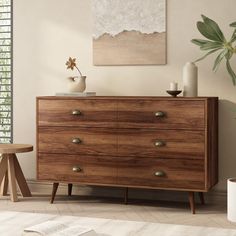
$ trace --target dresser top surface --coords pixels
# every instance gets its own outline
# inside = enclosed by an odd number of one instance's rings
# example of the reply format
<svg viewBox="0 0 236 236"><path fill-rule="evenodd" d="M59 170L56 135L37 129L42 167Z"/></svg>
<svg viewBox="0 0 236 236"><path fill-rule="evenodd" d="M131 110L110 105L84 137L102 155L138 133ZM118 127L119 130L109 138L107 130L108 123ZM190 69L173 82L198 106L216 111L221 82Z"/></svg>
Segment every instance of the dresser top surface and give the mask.
<svg viewBox="0 0 236 236"><path fill-rule="evenodd" d="M79 100L83 99L88 100L111 100L136 100L140 99L145 100L186 100L207 100L209 99L218 100L218 97L184 97L178 96L180 97L161 96L38 96L37 99L54 100L73 100L77 99Z"/></svg>

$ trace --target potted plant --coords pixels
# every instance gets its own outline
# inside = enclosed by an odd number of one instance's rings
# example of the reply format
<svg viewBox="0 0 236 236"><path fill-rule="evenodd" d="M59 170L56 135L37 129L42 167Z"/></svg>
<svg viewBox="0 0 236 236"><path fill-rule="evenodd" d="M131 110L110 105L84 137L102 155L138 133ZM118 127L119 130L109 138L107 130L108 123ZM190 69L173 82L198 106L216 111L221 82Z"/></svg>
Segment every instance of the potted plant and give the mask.
<svg viewBox="0 0 236 236"><path fill-rule="evenodd" d="M204 56L195 61L196 62L197 62L204 59L211 54L216 53L218 53L213 66L213 71L216 72L220 65L222 61L225 61L227 70L231 78L234 85L236 85L236 75L230 63L231 58L236 54L236 47L235 43L236 39L236 22L231 23L230 25L233 29L233 32L231 38L227 41L222 31L217 23L211 19L203 15L202 16L203 21L198 21L197 23L197 27L199 31L206 39L193 39L190 41L200 47L200 50L207 52Z"/></svg>

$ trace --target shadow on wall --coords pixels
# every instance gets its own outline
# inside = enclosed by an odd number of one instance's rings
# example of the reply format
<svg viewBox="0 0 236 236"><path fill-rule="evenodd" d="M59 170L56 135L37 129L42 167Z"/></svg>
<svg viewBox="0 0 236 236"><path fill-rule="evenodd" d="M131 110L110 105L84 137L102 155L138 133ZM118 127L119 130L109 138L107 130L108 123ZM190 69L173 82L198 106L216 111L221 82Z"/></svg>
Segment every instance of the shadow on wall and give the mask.
<svg viewBox="0 0 236 236"><path fill-rule="evenodd" d="M224 181L224 186L221 186L226 189L226 179L230 177L236 177L236 103L226 100L220 100L219 103L219 179L220 181Z"/></svg>

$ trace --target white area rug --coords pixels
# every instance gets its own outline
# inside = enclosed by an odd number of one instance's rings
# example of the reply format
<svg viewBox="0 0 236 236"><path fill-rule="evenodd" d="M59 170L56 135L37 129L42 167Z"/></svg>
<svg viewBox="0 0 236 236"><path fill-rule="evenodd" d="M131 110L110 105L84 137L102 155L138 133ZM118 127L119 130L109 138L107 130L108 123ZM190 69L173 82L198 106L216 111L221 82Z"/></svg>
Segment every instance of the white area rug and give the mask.
<svg viewBox="0 0 236 236"><path fill-rule="evenodd" d="M77 224L82 225L85 227L93 228L97 232L99 236L236 236L236 230L216 228L204 227L188 226L167 224L151 223L146 222L126 221L105 219L95 218L77 217L69 216L60 216L41 214L32 213L12 212L0 212L0 236L20 236L22 233L24 228L37 224L41 223L48 220L59 220L72 225Z"/></svg>

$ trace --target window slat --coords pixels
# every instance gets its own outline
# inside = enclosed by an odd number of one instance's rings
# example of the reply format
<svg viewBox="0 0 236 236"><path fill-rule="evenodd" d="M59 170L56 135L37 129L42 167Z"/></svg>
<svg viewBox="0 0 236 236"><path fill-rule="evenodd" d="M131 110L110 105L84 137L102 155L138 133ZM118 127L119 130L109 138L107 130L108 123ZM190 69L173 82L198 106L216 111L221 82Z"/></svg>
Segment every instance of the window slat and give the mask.
<svg viewBox="0 0 236 236"><path fill-rule="evenodd" d="M0 143L12 143L12 80L12 39L12 0L0 0Z"/></svg>

